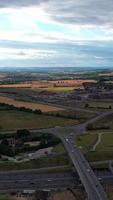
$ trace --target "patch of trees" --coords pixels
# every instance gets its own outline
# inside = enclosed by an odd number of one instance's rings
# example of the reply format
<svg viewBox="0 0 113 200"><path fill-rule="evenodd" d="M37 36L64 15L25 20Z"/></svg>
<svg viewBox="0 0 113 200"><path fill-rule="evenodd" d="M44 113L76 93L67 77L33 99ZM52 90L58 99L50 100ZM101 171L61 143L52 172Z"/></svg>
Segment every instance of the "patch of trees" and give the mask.
<svg viewBox="0 0 113 200"><path fill-rule="evenodd" d="M10 147L9 143L7 139L3 139L1 142L0 147L0 154L7 155L8 156L12 156L13 154L13 150L11 146Z"/></svg>
<svg viewBox="0 0 113 200"><path fill-rule="evenodd" d="M78 119L76 115L74 113L73 115L60 113L59 112L57 113L46 113L46 115L60 118L73 119Z"/></svg>
<svg viewBox="0 0 113 200"><path fill-rule="evenodd" d="M106 125L97 125L90 123L89 123L86 128L88 130L98 130L105 129L109 129L110 127Z"/></svg>
<svg viewBox="0 0 113 200"><path fill-rule="evenodd" d="M87 102L84 106L84 108L90 108L103 109L112 109L112 106L110 104L108 107L100 106L90 106Z"/></svg>
<svg viewBox="0 0 113 200"><path fill-rule="evenodd" d="M9 156L14 156L20 153L27 152L35 151L40 149L47 148L53 146L54 146L60 143L60 140L54 136L50 134L42 134L40 133L36 134L32 134L26 129L20 129L22 130L17 130L17 132L12 134L0 134L0 138L1 142L0 147L0 154L6 155ZM35 141L39 141L40 143L36 146L30 146L29 144L25 144L25 142L32 142ZM10 139L14 140L15 144L14 145L10 145Z"/></svg>
<svg viewBox="0 0 113 200"><path fill-rule="evenodd" d="M11 105L4 103L0 103L0 106L6 108L6 110L15 110L22 111L30 113L38 114L42 114L42 111L39 109L33 110L29 108L23 107L17 107L13 105Z"/></svg>

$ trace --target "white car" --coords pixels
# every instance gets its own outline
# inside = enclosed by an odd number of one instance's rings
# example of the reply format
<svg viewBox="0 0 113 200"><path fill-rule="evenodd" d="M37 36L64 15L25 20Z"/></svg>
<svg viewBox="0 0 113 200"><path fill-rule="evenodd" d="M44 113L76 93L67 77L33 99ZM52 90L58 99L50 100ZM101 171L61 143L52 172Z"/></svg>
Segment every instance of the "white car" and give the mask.
<svg viewBox="0 0 113 200"><path fill-rule="evenodd" d="M48 182L53 181L50 179L48 179Z"/></svg>
<svg viewBox="0 0 113 200"><path fill-rule="evenodd" d="M73 136L73 133L70 133L70 136Z"/></svg>
<svg viewBox="0 0 113 200"><path fill-rule="evenodd" d="M90 172L90 169L87 169L87 172Z"/></svg>

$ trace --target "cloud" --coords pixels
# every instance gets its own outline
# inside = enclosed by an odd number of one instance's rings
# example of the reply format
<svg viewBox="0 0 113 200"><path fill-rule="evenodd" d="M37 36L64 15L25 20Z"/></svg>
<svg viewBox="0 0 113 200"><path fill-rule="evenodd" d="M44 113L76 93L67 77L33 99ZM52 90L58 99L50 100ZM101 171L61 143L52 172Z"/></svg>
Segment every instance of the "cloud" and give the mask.
<svg viewBox="0 0 113 200"><path fill-rule="evenodd" d="M7 64L28 66L32 65L43 66L91 66L100 65L112 65L113 61L112 55L113 55L113 10L113 0L94 0L52 0L0 0L0 17L2 22L2 16L4 24L0 24L0 66L3 62Z"/></svg>
<svg viewBox="0 0 113 200"><path fill-rule="evenodd" d="M50 15L52 19L59 22L77 25L86 26L96 26L94 25L109 27L113 27L113 1L111 0L105 1L107 0L67 0L63 1L59 0L14 0L4 0L6 1L0 0L0 7L3 8L9 7L12 8L17 7L15 8L21 7L36 6L40 7Z"/></svg>
<svg viewBox="0 0 113 200"><path fill-rule="evenodd" d="M72 66L84 67L91 66L112 66L113 60L113 41L85 41L73 43L64 42L44 44L45 43L36 43L24 42L24 45L22 42L6 41L0 41L0 46L2 46L0 49L0 66L1 66L3 62L3 60L6 65L7 66L10 62L12 66L16 65L17 66L28 66L51 67Z"/></svg>
<svg viewBox="0 0 113 200"><path fill-rule="evenodd" d="M45 1L47 2L47 0L4 0L6 1L0 0L0 6L1 8L8 7L23 7L35 5L39 5L41 3Z"/></svg>
<svg viewBox="0 0 113 200"><path fill-rule="evenodd" d="M111 0L108 1L104 0L75 0L69 0L63 1L59 0L53 1L55 0L50 0L48 4L45 4L45 8L51 15L54 19L60 22L78 25L87 26L92 26L96 25L101 26L113 26L113 1Z"/></svg>
<svg viewBox="0 0 113 200"><path fill-rule="evenodd" d="M21 59L25 60L30 59L28 60L33 59L39 60L44 59L51 57L50 58L54 57L54 56L56 52L57 51L51 50L46 50L42 49L44 50L38 49L28 49L30 48L25 49L7 48L1 48L0 46L0 60L7 59L5 60L10 59L18 59L23 60Z"/></svg>

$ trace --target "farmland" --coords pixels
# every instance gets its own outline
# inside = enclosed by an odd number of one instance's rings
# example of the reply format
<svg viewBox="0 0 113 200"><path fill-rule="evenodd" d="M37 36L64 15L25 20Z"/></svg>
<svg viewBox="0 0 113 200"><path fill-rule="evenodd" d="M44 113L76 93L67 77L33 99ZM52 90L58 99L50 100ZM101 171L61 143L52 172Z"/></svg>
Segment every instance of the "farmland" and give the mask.
<svg viewBox="0 0 113 200"><path fill-rule="evenodd" d="M14 106L19 108L22 107L29 108L33 110L39 109L43 112L52 112L62 110L64 109L58 107L46 105L46 104L37 103L27 102L23 101L15 100L11 98L3 96L0 96L0 103L5 103L10 105L14 105Z"/></svg>
<svg viewBox="0 0 113 200"><path fill-rule="evenodd" d="M91 110L105 111L109 109L109 107L113 108L113 102L110 100L108 101L106 100L107 101L103 100L95 101L97 100L93 101L95 100L90 100L88 101L82 102L80 106L82 108L90 109ZM87 104L87 108L86 107Z"/></svg>
<svg viewBox="0 0 113 200"><path fill-rule="evenodd" d="M51 116L41 115L30 113L20 111L12 110L6 111L8 110L0 110L0 130L14 130L26 128L29 129L47 128L49 127L60 126L74 125L78 123L78 121L77 120L67 119L60 117L55 117Z"/></svg>
<svg viewBox="0 0 113 200"><path fill-rule="evenodd" d="M33 89L38 88L43 89L57 87L55 88L60 87L77 87L75 88L82 86L83 83L86 82L96 82L93 80L86 80L83 79L79 80L63 80L47 81L32 81L26 82L15 84L2 84L1 83L0 88L29 88Z"/></svg>
<svg viewBox="0 0 113 200"><path fill-rule="evenodd" d="M100 127L104 125L104 124L110 129L108 130L113 130L113 114L108 115L110 116L105 117L97 122L98 123L93 123L93 126L96 127Z"/></svg>
<svg viewBox="0 0 113 200"><path fill-rule="evenodd" d="M77 87L50 87L46 88L35 89L37 88L32 89L32 90L36 91L39 90L37 91L44 90L51 92L68 92L72 91Z"/></svg>

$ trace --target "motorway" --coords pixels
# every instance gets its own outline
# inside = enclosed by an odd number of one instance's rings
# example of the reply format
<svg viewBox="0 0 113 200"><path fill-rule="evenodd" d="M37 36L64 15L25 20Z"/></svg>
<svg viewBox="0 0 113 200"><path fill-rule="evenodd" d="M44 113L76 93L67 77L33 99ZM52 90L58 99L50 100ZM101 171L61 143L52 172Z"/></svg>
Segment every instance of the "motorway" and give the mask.
<svg viewBox="0 0 113 200"><path fill-rule="evenodd" d="M43 172L45 173L40 173L36 170L29 170L27 171L17 171L13 172L9 171L5 172L0 172L0 192L12 192L27 190L55 190L69 188L73 188L77 186L81 186L82 185L77 173L78 172L57 172L51 173ZM109 170L99 171L96 170L95 173L99 180L104 184L108 184L113 185L113 175Z"/></svg>
<svg viewBox="0 0 113 200"><path fill-rule="evenodd" d="M60 137L68 153L70 158L73 163L75 168L77 171L86 191L88 195L88 199L93 200L107 200L107 198L106 194L103 189L103 188L99 182L98 178L96 176L90 166L88 162L87 162L79 148L77 147L76 146L73 141L73 137L71 135L67 135L69 136Z"/></svg>
<svg viewBox="0 0 113 200"><path fill-rule="evenodd" d="M65 137L60 134L60 129L62 129L62 127L56 127L54 128L45 129L37 130L31 130L32 133L35 133L39 131L47 133L51 133L54 134L59 137L62 141L68 153L81 180L88 195L88 199L91 200L107 200L107 197L103 189L103 188L99 182L97 177L95 175L89 164L85 159L82 153L79 148L75 146L73 137L70 137L69 133L68 135L67 133ZM89 120L88 121L78 125L69 127L71 131L72 130L73 130L75 134L84 134L86 130L86 128L89 123L93 123L111 114L113 114L113 110L106 112L99 115ZM50 185L51 181L52 180L43 181L42 177L39 181L39 179L34 179L35 183L32 183L31 181L30 186L31 184L33 189L35 184L36 182L36 189L38 185L43 188ZM9 187L9 183L8 180L2 180L0 184L1 185L0 190L1 191L5 188ZM25 187L27 188L29 184L30 183L26 180L22 180L24 181L19 182L21 188ZM58 176L54 181L52 185L52 187L56 187L57 182L59 186L62 187L62 182L59 181ZM10 190L12 190L16 189L16 184L18 181L17 177L14 184L14 182L10 183ZM67 184L67 180L64 180L65 184Z"/></svg>
<svg viewBox="0 0 113 200"><path fill-rule="evenodd" d="M0 173L0 192L9 192L14 191L12 192L27 190L37 190L50 189L48 190L57 189L62 189L70 187L74 187L77 183L78 185L78 176L76 179L75 176L71 173L53 173L55 174L49 173L44 173L42 174L31 171L32 172L4 172Z"/></svg>

